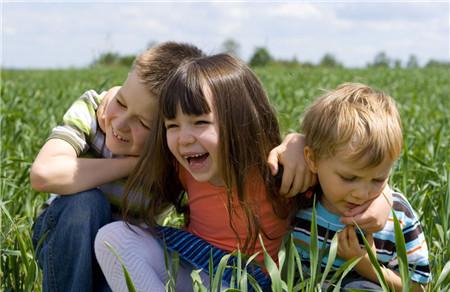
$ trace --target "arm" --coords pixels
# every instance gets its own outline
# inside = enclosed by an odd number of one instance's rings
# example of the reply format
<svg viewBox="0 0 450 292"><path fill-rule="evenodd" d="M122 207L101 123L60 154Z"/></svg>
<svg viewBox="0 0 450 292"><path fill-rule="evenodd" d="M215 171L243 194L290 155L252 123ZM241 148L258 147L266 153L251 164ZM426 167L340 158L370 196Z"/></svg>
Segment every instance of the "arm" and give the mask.
<svg viewBox="0 0 450 292"><path fill-rule="evenodd" d="M338 241L339 239L337 255L344 260L348 260L357 257L361 257L361 260L355 265L354 269L359 275L375 283L379 283L379 281L374 268L365 249L360 247L355 230L353 226L347 225L338 235ZM381 269L388 285L396 291L402 291L403 286L401 278L397 272L382 266ZM410 280L410 291L424 291L424 287L417 283ZM367 234L366 238L373 252L376 253L376 251L372 234Z"/></svg>
<svg viewBox="0 0 450 292"><path fill-rule="evenodd" d="M131 171L137 162L138 157L114 158L109 159L97 158L81 158L77 157L76 152L72 146L64 140L58 139L49 139L41 149L34 162L31 169L30 175L31 187L37 191L58 193L63 195L71 194L92 188L111 181L126 177Z"/></svg>
<svg viewBox="0 0 450 292"><path fill-rule="evenodd" d="M297 133L292 133L287 135L281 144L273 149L269 152L268 162L272 175L276 175L278 171L278 164L282 164L284 169L280 191L281 194L285 194L288 198L294 196L300 192L304 192L311 186L315 184L317 180L315 175L311 172L307 166L303 155L304 141L304 137Z"/></svg>
<svg viewBox="0 0 450 292"><path fill-rule="evenodd" d="M53 192L61 194L69 194L85 190L127 176L136 163L137 158L105 159L90 159L76 157L81 153L87 150L87 137L94 136L93 129L96 122L100 125L100 117L96 114L102 114L109 101L115 94L118 88L114 87L107 92L103 94L99 108L95 115L91 113L96 110L96 100L98 99L95 92L89 91L85 92L80 98L75 101L65 114L61 125L53 129L51 137L41 149L32 166L30 175L31 185L35 190L45 192Z"/></svg>
<svg viewBox="0 0 450 292"><path fill-rule="evenodd" d="M341 217L341 223L348 225L358 224L359 227L369 233L378 232L384 227L391 212L391 208L393 199L392 196L392 192L389 186L390 185L386 185L383 191L383 193L374 199L358 207L346 212L344 217Z"/></svg>

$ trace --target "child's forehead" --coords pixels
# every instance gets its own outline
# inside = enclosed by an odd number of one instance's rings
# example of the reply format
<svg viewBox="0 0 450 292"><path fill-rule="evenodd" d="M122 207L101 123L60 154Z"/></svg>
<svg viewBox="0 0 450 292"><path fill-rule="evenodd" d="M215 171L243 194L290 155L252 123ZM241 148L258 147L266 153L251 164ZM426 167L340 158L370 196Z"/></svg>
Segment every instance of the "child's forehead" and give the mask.
<svg viewBox="0 0 450 292"><path fill-rule="evenodd" d="M382 174L390 171L395 161L388 156L384 156L381 162L376 165L371 165L372 157L372 153L368 152L357 159L356 160L353 152L352 154L351 148L347 148L339 147L333 156L338 162L342 167L344 169L350 172L359 173L367 171L374 173Z"/></svg>

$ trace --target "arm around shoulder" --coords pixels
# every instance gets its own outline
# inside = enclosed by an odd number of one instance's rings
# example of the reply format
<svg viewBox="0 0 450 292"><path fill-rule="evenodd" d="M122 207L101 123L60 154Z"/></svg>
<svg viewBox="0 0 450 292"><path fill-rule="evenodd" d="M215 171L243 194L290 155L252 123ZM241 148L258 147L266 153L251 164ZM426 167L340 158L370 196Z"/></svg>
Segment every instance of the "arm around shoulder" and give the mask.
<svg viewBox="0 0 450 292"><path fill-rule="evenodd" d="M54 183L64 175L62 172L67 168L71 161L77 158L77 154L74 148L66 141L59 139L49 139L40 150L32 165L30 173L30 182L33 189L42 192L52 192L51 187Z"/></svg>
<svg viewBox="0 0 450 292"><path fill-rule="evenodd" d="M127 176L134 167L137 162L137 157L117 158L106 159L100 158L79 158L74 148L67 142L61 139L50 139L44 144L32 165L30 175L30 180L32 188L40 192L49 192L61 194L71 194L89 189Z"/></svg>

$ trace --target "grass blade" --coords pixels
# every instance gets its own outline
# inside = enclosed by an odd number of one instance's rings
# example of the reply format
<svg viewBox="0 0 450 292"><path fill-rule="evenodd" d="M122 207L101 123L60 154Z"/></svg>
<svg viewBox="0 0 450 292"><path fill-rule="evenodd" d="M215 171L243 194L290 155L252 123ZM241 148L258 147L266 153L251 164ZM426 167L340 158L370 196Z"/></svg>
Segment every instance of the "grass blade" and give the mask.
<svg viewBox="0 0 450 292"><path fill-rule="evenodd" d="M450 261L448 261L445 265L435 284L434 286L437 287L439 287L444 281L445 280L449 281L450 275Z"/></svg>
<svg viewBox="0 0 450 292"><path fill-rule="evenodd" d="M271 257L267 252L264 245L261 235L259 235L260 242L263 249L264 255L264 263L272 281L271 286L273 292L278 292L282 291L282 282L280 270L278 268L276 264Z"/></svg>
<svg viewBox="0 0 450 292"><path fill-rule="evenodd" d="M387 283L381 268L380 264L379 264L376 256L372 250L364 235L364 234L357 224L356 225L362 236L362 237L364 244L366 250L372 265L374 268L378 279L381 286L384 291L390 291Z"/></svg>
<svg viewBox="0 0 450 292"><path fill-rule="evenodd" d="M346 262L336 271L335 275L339 275L342 273L334 289L333 288L333 292L337 292L341 291L341 285L342 281L348 273L352 270L353 270L354 266L359 262L361 258L353 258ZM331 282L333 283L334 281L332 280ZM386 291L390 291L388 290L383 290Z"/></svg>
<svg viewBox="0 0 450 292"><path fill-rule="evenodd" d="M324 271L322 275L322 278L320 282L320 286L322 287L331 268L335 260L337 252L338 242L338 233L336 232L332 239L330 247L328 256L328 260Z"/></svg>
<svg viewBox="0 0 450 292"><path fill-rule="evenodd" d="M105 241L104 242L104 243L108 248L115 256L118 260L122 268L126 282L127 287L129 292L135 292L136 290L130 275L127 269L120 256L115 249L109 242Z"/></svg>
<svg viewBox="0 0 450 292"><path fill-rule="evenodd" d="M404 237L403 232L398 219L394 211L392 211L394 222L395 240L397 253L397 257L399 265L399 268L401 279L403 286L402 291L406 292L409 291L409 286L410 280L408 266L408 261L406 251L406 246Z"/></svg>
<svg viewBox="0 0 450 292"><path fill-rule="evenodd" d="M201 269L197 269L199 270L193 270L191 273L191 277L192 281L193 289L194 292L207 292L207 288L204 285L200 276ZM215 290L211 290L211 286L209 291L213 291Z"/></svg>

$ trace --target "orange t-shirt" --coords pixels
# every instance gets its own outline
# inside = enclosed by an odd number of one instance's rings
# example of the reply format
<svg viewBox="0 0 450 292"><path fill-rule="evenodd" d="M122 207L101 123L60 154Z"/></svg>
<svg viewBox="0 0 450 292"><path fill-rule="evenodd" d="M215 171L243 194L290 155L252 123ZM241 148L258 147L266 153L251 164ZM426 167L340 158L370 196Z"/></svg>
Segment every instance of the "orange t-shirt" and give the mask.
<svg viewBox="0 0 450 292"><path fill-rule="evenodd" d="M213 245L226 251L231 252L238 249L239 245L239 241L230 225L227 203L227 195L224 187L215 186L207 182L199 182L194 179L187 170L179 165L179 173L180 179L188 194L190 214L190 221L187 230L192 233L204 239ZM279 219L274 212L271 204L267 197L266 189L262 181L254 180L251 185L251 189L247 190L253 195L252 200L258 205L256 211L262 228L269 238L262 235L264 246L273 259L277 259L277 255L283 238L287 231L288 225L288 220ZM233 207L234 209L232 221L236 230L241 240L241 248L244 243L247 236L247 220L243 211L236 199ZM258 237L254 250L247 251L247 255L251 255L260 250L260 254L256 258L258 262L263 262L264 257L260 242Z"/></svg>

